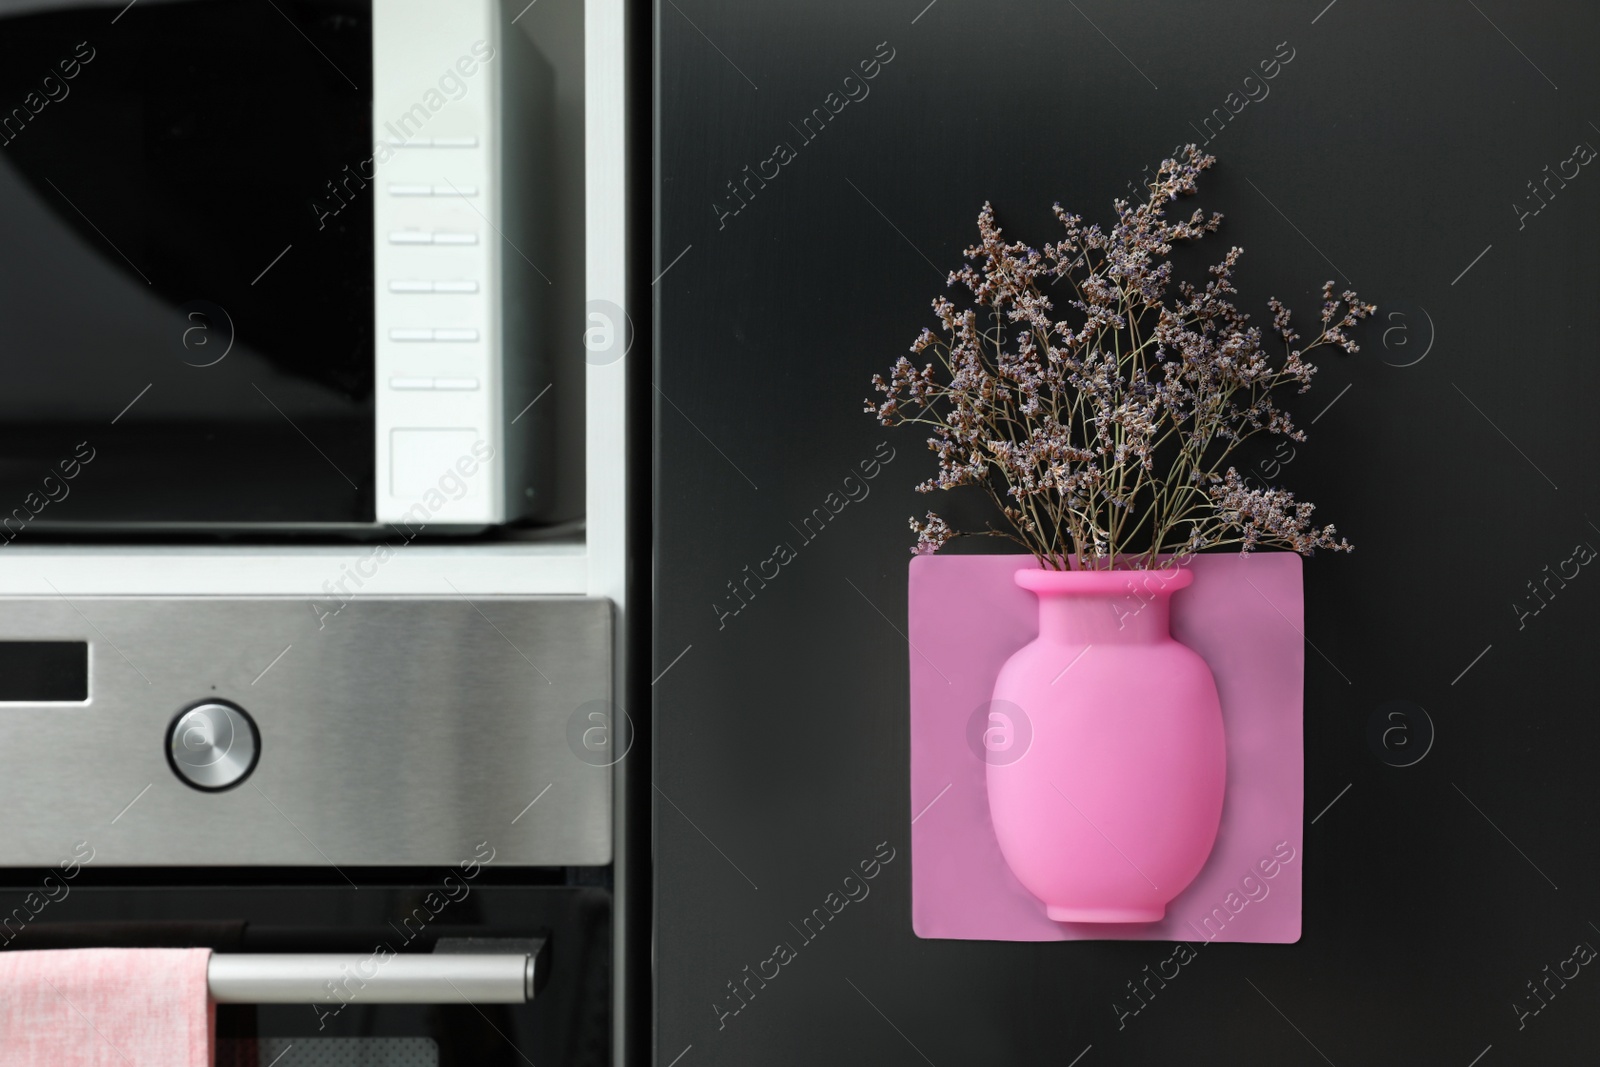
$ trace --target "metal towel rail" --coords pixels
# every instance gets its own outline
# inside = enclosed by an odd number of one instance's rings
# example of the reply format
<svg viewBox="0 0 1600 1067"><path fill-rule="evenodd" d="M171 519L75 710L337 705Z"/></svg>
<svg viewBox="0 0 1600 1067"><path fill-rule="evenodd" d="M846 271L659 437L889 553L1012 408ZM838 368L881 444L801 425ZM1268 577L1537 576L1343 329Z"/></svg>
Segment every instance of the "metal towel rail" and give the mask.
<svg viewBox="0 0 1600 1067"><path fill-rule="evenodd" d="M532 1000L543 979L540 951L473 951L469 949L422 954L322 953L312 954L266 953L212 954L208 969L208 985L213 1001L226 1004L333 1003L395 1004L400 1003L524 1003Z"/></svg>

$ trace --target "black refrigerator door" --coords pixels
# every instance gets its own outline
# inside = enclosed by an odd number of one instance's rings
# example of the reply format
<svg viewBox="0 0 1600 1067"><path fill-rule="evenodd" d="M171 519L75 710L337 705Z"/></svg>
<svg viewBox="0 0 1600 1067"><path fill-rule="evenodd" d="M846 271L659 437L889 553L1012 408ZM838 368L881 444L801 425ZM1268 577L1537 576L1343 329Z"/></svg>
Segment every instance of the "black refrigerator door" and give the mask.
<svg viewBox="0 0 1600 1067"><path fill-rule="evenodd" d="M0 9L0 366L0 512L6 541L58 527L369 522L373 517L373 262L371 205L348 170L372 155L370 0L308 0L279 4L241 0L182 0L141 4L19 3Z"/></svg>
<svg viewBox="0 0 1600 1067"><path fill-rule="evenodd" d="M1600 327L1600 175L1584 162L1600 144L1599 9L1573 2L1090 2L748 3L678 0L658 3L657 416L655 646L659 1063L690 1067L822 1064L1169 1064L1578 1065L1600 1058L1600 978L1572 960L1600 940L1600 861L1592 763L1600 738L1590 678L1600 578L1564 565L1578 544L1600 546L1594 337ZM1270 294L1314 315L1325 277L1380 305L1355 355L1323 358L1316 388L1291 409L1310 434L1286 478L1357 550L1306 560L1304 912L1298 944L1211 944L1166 984L1146 983L1175 945L1112 940L1033 944L919 939L911 928L911 821L917 814L908 777L907 518L949 503L911 490L936 470L920 432L883 429L861 410L872 378L910 348L990 200L1012 239L1055 240L1054 201L1102 222L1142 173L1188 141L1219 157L1194 204L1227 216L1209 251L1243 246L1239 285L1260 323ZM1407 767L1368 738L1375 713L1397 699L1425 708L1434 726L1431 750ZM880 844L896 856L813 938L797 929ZM883 465L863 499L847 499L843 479L873 457ZM795 953L771 979L777 944Z"/></svg>

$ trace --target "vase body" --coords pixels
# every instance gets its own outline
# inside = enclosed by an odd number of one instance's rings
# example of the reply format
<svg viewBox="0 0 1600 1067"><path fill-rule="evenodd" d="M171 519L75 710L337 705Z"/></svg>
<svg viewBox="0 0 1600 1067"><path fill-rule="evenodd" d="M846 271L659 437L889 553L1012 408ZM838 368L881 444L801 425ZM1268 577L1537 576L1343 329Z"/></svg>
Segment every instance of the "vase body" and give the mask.
<svg viewBox="0 0 1600 1067"><path fill-rule="evenodd" d="M1170 597L1194 580L1187 570L1050 571L1032 568L1017 571L1015 582L1039 596L1039 636L1010 657L998 674L991 711L1023 719L1011 734L1026 751L987 761L987 788L992 822L1003 854L1012 871L1057 922L1149 923L1164 918L1166 905L1194 880L1211 852L1220 821L1226 778L1225 736L1217 690L1210 668L1195 652L1172 638L1169 627Z"/></svg>

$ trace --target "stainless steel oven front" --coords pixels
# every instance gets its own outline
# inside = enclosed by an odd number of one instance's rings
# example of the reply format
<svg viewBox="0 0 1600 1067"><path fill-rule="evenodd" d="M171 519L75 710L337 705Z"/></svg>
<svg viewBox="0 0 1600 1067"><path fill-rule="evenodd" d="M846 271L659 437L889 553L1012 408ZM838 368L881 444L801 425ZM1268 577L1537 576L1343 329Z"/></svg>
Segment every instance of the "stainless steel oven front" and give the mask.
<svg viewBox="0 0 1600 1067"><path fill-rule="evenodd" d="M585 596L356 598L337 606L296 597L84 596L0 597L0 808L0 951L79 945L211 946L211 982L219 1007L219 1063L420 1065L607 1062L610 1046L612 774L629 741L612 720L612 603Z"/></svg>

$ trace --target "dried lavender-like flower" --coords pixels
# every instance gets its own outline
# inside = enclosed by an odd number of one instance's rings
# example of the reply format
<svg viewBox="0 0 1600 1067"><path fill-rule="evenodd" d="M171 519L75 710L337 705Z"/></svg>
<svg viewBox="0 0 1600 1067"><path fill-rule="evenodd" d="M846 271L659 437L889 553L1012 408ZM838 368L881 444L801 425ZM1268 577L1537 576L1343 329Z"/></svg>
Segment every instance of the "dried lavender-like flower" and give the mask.
<svg viewBox="0 0 1600 1067"><path fill-rule="evenodd" d="M1116 223L1107 231L1055 206L1065 236L1038 249L1005 239L987 202L978 216L979 242L964 251L968 262L947 279L971 295L965 309L941 295L932 302L939 328L922 330L905 356L872 382L884 399L865 407L885 425L925 425L939 467L918 491L974 486L986 492L1005 522L1002 530L956 531L934 512L912 523L919 553L932 553L953 537L971 534L1004 536L1024 546L1048 569L1153 564L1158 554L1230 546L1350 551L1331 526L1312 526L1311 507L1283 489L1250 489L1227 461L1244 442L1262 433L1305 439L1272 395L1283 388L1306 392L1316 371L1304 354L1326 344L1357 352L1348 330L1377 309L1348 290L1336 296L1331 280L1323 286L1319 334L1303 345L1286 307L1274 298L1267 302L1283 355L1275 360L1263 346L1262 332L1232 303L1234 270L1243 250L1231 247L1201 285L1173 278L1172 248L1218 230L1222 216L1195 211L1186 218L1168 219L1166 205L1196 191L1198 175L1216 162L1192 145L1161 164L1143 203L1115 200ZM1048 290L1062 293L1060 310Z"/></svg>

